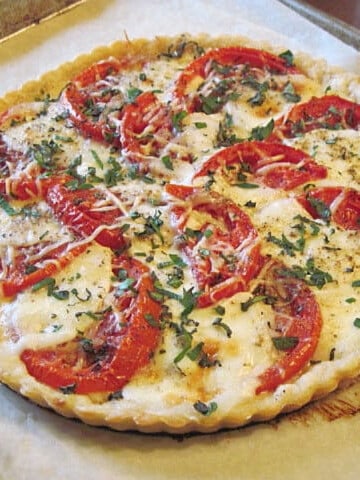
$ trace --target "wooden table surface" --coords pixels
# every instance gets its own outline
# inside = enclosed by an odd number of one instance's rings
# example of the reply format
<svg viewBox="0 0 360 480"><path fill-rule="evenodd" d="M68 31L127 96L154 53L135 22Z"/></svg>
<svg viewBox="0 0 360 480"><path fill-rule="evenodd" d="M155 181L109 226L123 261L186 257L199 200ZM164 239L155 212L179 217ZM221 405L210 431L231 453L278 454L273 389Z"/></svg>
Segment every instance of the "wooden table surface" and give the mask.
<svg viewBox="0 0 360 480"><path fill-rule="evenodd" d="M308 4L341 20L359 29L360 29L360 0L304 0L303 3Z"/></svg>

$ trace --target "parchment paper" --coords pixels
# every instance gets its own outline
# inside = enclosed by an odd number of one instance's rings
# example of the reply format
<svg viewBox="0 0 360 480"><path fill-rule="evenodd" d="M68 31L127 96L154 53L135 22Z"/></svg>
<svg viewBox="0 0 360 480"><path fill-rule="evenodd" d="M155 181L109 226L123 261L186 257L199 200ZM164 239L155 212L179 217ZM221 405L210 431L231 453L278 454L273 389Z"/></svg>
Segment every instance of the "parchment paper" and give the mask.
<svg viewBox="0 0 360 480"><path fill-rule="evenodd" d="M165 435L147 435L132 433L120 433L88 426L58 416L32 404L0 385L0 480L154 480L202 479L281 480L314 478L357 480L360 476L360 443L358 436L360 425L360 390L356 385L342 393L333 395L326 402L273 422L205 436L201 435L186 437L181 440ZM360 54L274 0L89 0L73 10L29 29L0 44L0 95L83 53L87 53L98 45L107 44L124 37L125 33L131 38L178 34L183 32L220 34L233 33L272 41L292 49L305 51L316 57L325 57L329 62L360 74Z"/></svg>

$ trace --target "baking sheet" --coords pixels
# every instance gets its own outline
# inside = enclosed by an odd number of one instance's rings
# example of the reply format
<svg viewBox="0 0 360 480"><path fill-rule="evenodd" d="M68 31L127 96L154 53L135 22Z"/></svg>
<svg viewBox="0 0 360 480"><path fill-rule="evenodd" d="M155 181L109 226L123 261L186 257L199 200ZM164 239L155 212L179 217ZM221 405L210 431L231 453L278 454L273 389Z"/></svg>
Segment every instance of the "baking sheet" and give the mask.
<svg viewBox="0 0 360 480"><path fill-rule="evenodd" d="M360 444L357 433L360 427L360 390L357 383L317 404L269 423L250 426L241 429L209 435L199 435L176 438L165 435L150 435L114 432L104 429L90 427L58 416L29 403L6 388L0 386L0 480L7 480L116 480L240 479L245 480L284 479L325 478L329 480L358 480L360 476ZM220 34L233 33L269 40L295 50L304 50L315 56L328 58L329 62L360 73L360 54L275 0L95 0L89 0L73 10L27 30L0 45L0 95L43 73L96 47L124 37L125 33L130 37L152 37L158 34L171 35L183 32Z"/></svg>
<svg viewBox="0 0 360 480"><path fill-rule="evenodd" d="M72 7L81 0L16 0L15 5L13 0L0 0L0 40L28 27L33 24L37 24L44 19Z"/></svg>
<svg viewBox="0 0 360 480"><path fill-rule="evenodd" d="M360 30L353 26L341 20L323 12L323 11L301 0L278 0L288 6L317 25L349 45L350 45L360 52Z"/></svg>

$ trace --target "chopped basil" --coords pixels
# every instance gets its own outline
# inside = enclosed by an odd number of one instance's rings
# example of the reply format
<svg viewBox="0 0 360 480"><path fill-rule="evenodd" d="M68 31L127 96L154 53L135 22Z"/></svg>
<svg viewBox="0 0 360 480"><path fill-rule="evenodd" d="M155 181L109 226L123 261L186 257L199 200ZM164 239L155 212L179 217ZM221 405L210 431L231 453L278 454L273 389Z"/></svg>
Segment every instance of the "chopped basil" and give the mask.
<svg viewBox="0 0 360 480"><path fill-rule="evenodd" d="M123 399L123 392L122 390L118 390L118 391L113 392L109 394L108 399L109 401Z"/></svg>
<svg viewBox="0 0 360 480"><path fill-rule="evenodd" d="M289 50L287 50L283 52L278 56L284 60L287 66L293 66L294 64L294 57L293 53Z"/></svg>
<svg viewBox="0 0 360 480"><path fill-rule="evenodd" d="M99 167L101 169L103 169L104 165L100 158L98 154L95 150L91 149L91 153L96 163Z"/></svg>
<svg viewBox="0 0 360 480"><path fill-rule="evenodd" d="M214 309L216 313L220 315L224 315L226 311L224 306L220 305L219 305L214 308Z"/></svg>
<svg viewBox="0 0 360 480"><path fill-rule="evenodd" d="M55 285L55 279L51 278L52 277L48 277L40 281L33 285L32 290L33 291L35 292L43 288L47 288L48 290L48 292L53 290L53 289Z"/></svg>
<svg viewBox="0 0 360 480"><path fill-rule="evenodd" d="M345 299L345 302L349 304L355 303L356 302L356 298L352 297L348 297L350 298Z"/></svg>
<svg viewBox="0 0 360 480"><path fill-rule="evenodd" d="M140 89L135 87L133 87L127 90L127 101L130 103L134 103L137 97L144 92Z"/></svg>
<svg viewBox="0 0 360 480"><path fill-rule="evenodd" d="M184 274L183 269L177 266L174 266L171 272L167 274L167 280L166 284L171 287L175 289L179 288L183 283L184 278Z"/></svg>
<svg viewBox="0 0 360 480"><path fill-rule="evenodd" d="M316 236L319 233L320 229L319 225L314 221L308 218L301 215L296 215L293 220L298 220L301 222L292 226L294 227L291 227L303 232L305 231L305 224L306 224L310 227L312 236Z"/></svg>
<svg viewBox="0 0 360 480"><path fill-rule="evenodd" d="M256 94L248 100L248 103L252 106L261 106L264 102L266 98L266 92L268 91L269 87L269 86L268 82L260 83L256 81L251 81L250 86L256 90Z"/></svg>
<svg viewBox="0 0 360 480"><path fill-rule="evenodd" d="M197 129L203 129L207 127L207 123L205 122L195 122L194 124Z"/></svg>
<svg viewBox="0 0 360 480"><path fill-rule="evenodd" d="M320 289L327 283L333 282L332 276L327 272L322 271L322 270L315 266L314 258L309 258L306 263L305 267L298 266L296 265L291 268L285 268L279 269L278 273L285 277L291 277L299 279L304 280L308 285L315 286Z"/></svg>
<svg viewBox="0 0 360 480"><path fill-rule="evenodd" d="M286 336L282 337L272 337L272 340L273 344L277 350L284 351L290 350L294 348L298 345L299 341L298 337L292 336Z"/></svg>
<svg viewBox="0 0 360 480"><path fill-rule="evenodd" d="M259 302L264 302L265 304L269 304L271 305L275 303L276 299L275 297L268 295L256 295L251 297L245 302L241 302L240 306L242 312L246 312L251 306Z"/></svg>
<svg viewBox="0 0 360 480"><path fill-rule="evenodd" d="M167 169L172 170L174 169L172 161L169 155L165 155L167 156L163 156L161 159L162 162Z"/></svg>
<svg viewBox="0 0 360 480"><path fill-rule="evenodd" d="M19 214L19 211L13 208L5 199L1 194L0 197L0 208L2 208L7 215L11 216L15 216Z"/></svg>
<svg viewBox="0 0 360 480"><path fill-rule="evenodd" d="M232 116L226 112L225 115L224 120L219 122L219 128L217 133L215 147L217 148L230 146L234 144L242 141L242 139L238 138L233 131L233 125L234 125Z"/></svg>
<svg viewBox="0 0 360 480"><path fill-rule="evenodd" d="M160 262L157 267L161 269L169 267L176 265L175 266L181 267L183 268L187 266L187 265L183 260L181 257L176 254L169 254L170 261L164 262Z"/></svg>
<svg viewBox="0 0 360 480"><path fill-rule="evenodd" d="M270 136L274 128L275 124L274 120L272 118L266 125L253 128L251 132L250 139L251 140L257 140L261 141L264 140Z"/></svg>
<svg viewBox="0 0 360 480"><path fill-rule="evenodd" d="M196 306L198 296L200 295L200 292L194 292L193 287L188 290L183 289L183 295L180 300L180 302L184 308L182 312L181 313L181 318L184 319L189 315Z"/></svg>
<svg viewBox="0 0 360 480"><path fill-rule="evenodd" d="M28 159L35 161L43 169L48 171L55 169L58 159L59 159L58 154L64 152L59 145L53 140L42 140L40 144L33 144L27 152Z"/></svg>
<svg viewBox="0 0 360 480"><path fill-rule="evenodd" d="M353 286L351 287L360 287L360 279L358 280L353 281L351 285Z"/></svg>
<svg viewBox="0 0 360 480"><path fill-rule="evenodd" d="M76 383L75 383L64 386L60 386L59 389L62 393L66 395L74 393L76 389Z"/></svg>
<svg viewBox="0 0 360 480"><path fill-rule="evenodd" d="M160 327L159 322L153 315L149 313L145 313L144 316L144 317L146 321L151 327L158 328Z"/></svg>
<svg viewBox="0 0 360 480"><path fill-rule="evenodd" d="M289 82L287 82L282 92L282 96L289 102L293 103L297 103L301 100L301 96L298 94L296 92L293 85Z"/></svg>
<svg viewBox="0 0 360 480"><path fill-rule="evenodd" d="M56 325L52 325L51 330L52 333L55 333L59 331L63 328L63 325L61 324L54 324Z"/></svg>
<svg viewBox="0 0 360 480"><path fill-rule="evenodd" d="M196 58L204 53L204 49L197 42L193 41L188 41L184 39L175 44L169 45L167 52L160 54L163 56L172 59L174 58L177 59L182 57L186 51L190 51Z"/></svg>
<svg viewBox="0 0 360 480"><path fill-rule="evenodd" d="M187 265L182 259L182 258L175 254L169 254L169 256L171 260L176 266L181 267L186 267Z"/></svg>
<svg viewBox="0 0 360 480"><path fill-rule="evenodd" d="M79 342L84 352L92 355L96 353L94 349L94 345L92 339L83 337L79 341Z"/></svg>
<svg viewBox="0 0 360 480"><path fill-rule="evenodd" d="M156 235L160 240L163 245L164 243L164 238L161 232L161 227L163 224L163 220L161 220L161 211L156 211L153 216L150 215L144 218L145 221L144 226L144 230L140 232L135 232L135 235L141 238L143 237L147 237L152 235Z"/></svg>
<svg viewBox="0 0 360 480"><path fill-rule="evenodd" d="M306 200L310 203L311 207L315 209L316 212L320 218L327 222L329 222L331 218L331 211L329 207L322 201L316 198L314 198L310 193L306 195Z"/></svg>
<svg viewBox="0 0 360 480"><path fill-rule="evenodd" d="M218 406L216 402L211 402L208 404L205 403L200 401L198 401L193 404L195 410L205 416L209 416L217 410Z"/></svg>
<svg viewBox="0 0 360 480"><path fill-rule="evenodd" d="M186 330L184 326L182 324L180 327L180 332L178 335L178 337L182 344L182 349L178 354L173 360L175 364L179 363L187 354L190 350L192 345L192 334Z"/></svg>
<svg viewBox="0 0 360 480"><path fill-rule="evenodd" d="M304 252L305 241L303 237L301 237L294 242L290 241L283 233L280 238L276 237L269 232L266 238L267 241L272 243L276 245L281 248L281 254L286 254L290 256L295 256L295 252Z"/></svg>
<svg viewBox="0 0 360 480"><path fill-rule="evenodd" d="M58 290L54 289L51 293L52 294L50 295L59 300L67 300L69 297L69 291L65 290Z"/></svg>
<svg viewBox="0 0 360 480"><path fill-rule="evenodd" d="M355 327L360 328L360 317L359 317L355 318L355 319L353 323Z"/></svg>
<svg viewBox="0 0 360 480"><path fill-rule="evenodd" d="M174 114L171 119L172 121L172 125L175 131L177 132L181 132L183 128L183 124L182 123L188 114L186 111L181 111L179 112Z"/></svg>
<svg viewBox="0 0 360 480"><path fill-rule="evenodd" d="M189 350L186 354L189 359L193 361L197 360L201 353L204 345L204 342L199 342L196 346Z"/></svg>
<svg viewBox="0 0 360 480"><path fill-rule="evenodd" d="M260 185L247 182L240 182L233 184L234 186L245 189L255 189L260 187L258 186Z"/></svg>
<svg viewBox="0 0 360 480"><path fill-rule="evenodd" d="M222 328L225 332L227 337L230 338L231 338L232 334L232 331L230 327L225 323L224 323L222 318L220 317L218 317L211 323L215 326Z"/></svg>

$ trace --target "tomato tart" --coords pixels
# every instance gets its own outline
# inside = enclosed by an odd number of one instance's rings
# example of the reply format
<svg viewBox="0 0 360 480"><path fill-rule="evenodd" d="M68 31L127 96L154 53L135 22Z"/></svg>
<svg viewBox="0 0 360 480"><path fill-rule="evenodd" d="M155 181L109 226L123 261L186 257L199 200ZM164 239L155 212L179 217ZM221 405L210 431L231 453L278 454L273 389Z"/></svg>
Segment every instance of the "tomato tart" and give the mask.
<svg viewBox="0 0 360 480"><path fill-rule="evenodd" d="M360 79L302 53L238 37L185 36L119 42L86 55L4 97L0 119L0 381L22 395L65 416L119 430L133 429L146 432L209 432L269 419L302 406L336 389L341 382L360 374L360 188L359 183L360 121Z"/></svg>

